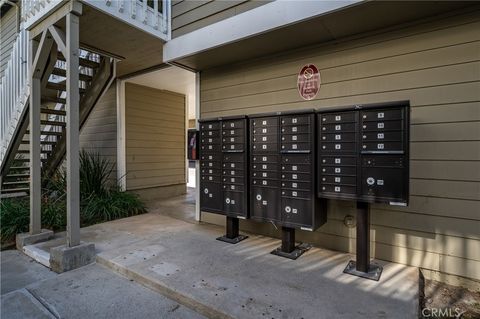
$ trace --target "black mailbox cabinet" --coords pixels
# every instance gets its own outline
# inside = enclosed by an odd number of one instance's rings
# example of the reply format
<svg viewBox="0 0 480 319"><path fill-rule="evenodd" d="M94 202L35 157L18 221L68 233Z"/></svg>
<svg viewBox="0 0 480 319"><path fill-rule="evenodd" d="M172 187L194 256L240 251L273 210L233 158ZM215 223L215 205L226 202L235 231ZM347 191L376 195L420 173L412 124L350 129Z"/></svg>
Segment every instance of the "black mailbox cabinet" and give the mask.
<svg viewBox="0 0 480 319"><path fill-rule="evenodd" d="M347 107L324 109L317 112L318 135L318 196L324 198L355 200L363 202L381 202L396 205L407 205L409 193L409 102L394 102L366 105L359 105Z"/></svg>
<svg viewBox="0 0 480 319"><path fill-rule="evenodd" d="M201 210L225 215L231 217L248 218L248 151L248 124L245 116L198 120L200 124L200 204Z"/></svg>
<svg viewBox="0 0 480 319"><path fill-rule="evenodd" d="M316 196L316 185L315 181L316 171L316 134L315 115L313 110L299 112L281 112L255 115L249 116L250 136L250 217L256 220L271 222L279 226L309 230L314 230L326 222L326 204Z"/></svg>

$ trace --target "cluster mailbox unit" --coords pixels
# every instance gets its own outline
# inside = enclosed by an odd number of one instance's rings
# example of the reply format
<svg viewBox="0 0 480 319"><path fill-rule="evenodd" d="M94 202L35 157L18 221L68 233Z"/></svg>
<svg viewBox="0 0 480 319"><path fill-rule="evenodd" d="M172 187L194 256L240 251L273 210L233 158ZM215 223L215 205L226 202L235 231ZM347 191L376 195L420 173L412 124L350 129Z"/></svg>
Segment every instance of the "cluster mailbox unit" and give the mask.
<svg viewBox="0 0 480 319"><path fill-rule="evenodd" d="M378 280L382 270L379 265L369 265L369 214L368 203L383 203L406 206L408 202L409 188L409 102L404 102L387 103L355 106L320 110L317 116L319 130L318 149L319 153L318 196L323 198L357 200L357 262L351 261L344 272Z"/></svg>
<svg viewBox="0 0 480 319"><path fill-rule="evenodd" d="M260 114L245 116L200 120L200 208L205 211L227 215L227 234L219 239L233 244L245 238L238 233L238 218L251 218L258 221L270 222L282 228L282 246L272 253L295 260L306 248L295 246L295 228L313 231L326 222L326 199L357 201L357 261L350 262L344 272L378 280L382 270L380 266L369 263L369 203L383 203L407 206L409 193L409 101L324 109Z"/></svg>
<svg viewBox="0 0 480 319"><path fill-rule="evenodd" d="M248 132L247 120L245 116L200 120L200 140L201 144L200 151L200 210L227 215L227 234L217 239L232 243L239 242L247 237L239 234L239 218L243 219L248 218L248 148L247 144Z"/></svg>
<svg viewBox="0 0 480 319"><path fill-rule="evenodd" d="M304 251L303 247L295 247L295 228L299 228L312 231L326 222L326 209L325 202L317 197L315 180L316 168L315 162L316 154L315 114L313 110L301 112L282 112L250 116L250 169L251 173L250 188L250 211L252 219L270 222L282 227L282 246L272 253L295 260Z"/></svg>

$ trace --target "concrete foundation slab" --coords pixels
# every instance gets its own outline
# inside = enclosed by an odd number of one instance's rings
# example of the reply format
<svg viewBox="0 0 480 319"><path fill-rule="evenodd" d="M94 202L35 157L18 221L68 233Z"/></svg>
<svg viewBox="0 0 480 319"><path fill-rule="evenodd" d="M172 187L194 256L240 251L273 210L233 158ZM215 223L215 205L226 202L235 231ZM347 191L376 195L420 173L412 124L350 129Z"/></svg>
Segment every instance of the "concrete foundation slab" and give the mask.
<svg viewBox="0 0 480 319"><path fill-rule="evenodd" d="M54 237L54 235L53 231L45 229L42 229L40 233L38 234L21 233L16 236L16 246L18 250L23 250L23 247L29 245L35 244L41 242L46 241Z"/></svg>
<svg viewBox="0 0 480 319"><path fill-rule="evenodd" d="M1 319L56 319L56 317L51 313L35 298L25 289L20 289L7 294L2 296L1 301Z"/></svg>
<svg viewBox="0 0 480 319"><path fill-rule="evenodd" d="M50 266L53 271L60 273L68 271L93 263L95 260L95 245L92 243L87 243L83 242L78 245L73 247L69 247L65 245L54 247L50 249Z"/></svg>

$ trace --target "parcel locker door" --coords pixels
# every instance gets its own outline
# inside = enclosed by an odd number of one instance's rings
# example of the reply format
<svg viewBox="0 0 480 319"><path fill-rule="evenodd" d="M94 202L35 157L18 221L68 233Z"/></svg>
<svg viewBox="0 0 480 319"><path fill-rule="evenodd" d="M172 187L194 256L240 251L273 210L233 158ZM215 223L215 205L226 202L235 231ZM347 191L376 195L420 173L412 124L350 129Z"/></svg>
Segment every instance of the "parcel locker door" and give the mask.
<svg viewBox="0 0 480 319"><path fill-rule="evenodd" d="M279 192L278 188L256 187L252 187L252 194L251 198L252 206L251 216L258 219L266 220L271 221L275 221L279 222L281 218L279 210L280 208L280 203Z"/></svg>
<svg viewBox="0 0 480 319"><path fill-rule="evenodd" d="M200 197L201 209L208 211L221 211L223 207L223 193L222 188L220 183L213 183L201 182L200 193Z"/></svg>
<svg viewBox="0 0 480 319"><path fill-rule="evenodd" d="M307 200L288 198L282 198L281 202L281 206L282 222L289 225L296 227L312 227L312 213L313 209L311 200Z"/></svg>
<svg viewBox="0 0 480 319"><path fill-rule="evenodd" d="M245 193L243 192L226 191L224 192L223 205L223 209L226 214L238 216L236 215L243 215L245 214L244 199Z"/></svg>

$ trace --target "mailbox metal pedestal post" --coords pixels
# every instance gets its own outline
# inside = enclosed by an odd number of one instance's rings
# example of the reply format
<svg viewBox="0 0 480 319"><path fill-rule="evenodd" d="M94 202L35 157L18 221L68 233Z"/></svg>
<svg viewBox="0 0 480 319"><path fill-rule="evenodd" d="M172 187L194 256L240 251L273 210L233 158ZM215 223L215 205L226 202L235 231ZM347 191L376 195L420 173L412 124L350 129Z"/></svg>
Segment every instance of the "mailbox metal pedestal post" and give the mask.
<svg viewBox="0 0 480 319"><path fill-rule="evenodd" d="M231 217L227 216L226 225L226 234L223 236L217 238L217 240L223 241L228 243L235 244L247 238L248 238L248 236L242 235L239 234L239 219L234 217Z"/></svg>
<svg viewBox="0 0 480 319"><path fill-rule="evenodd" d="M282 227L282 242L281 247L277 248L271 252L272 254L291 259L295 260L302 255L305 251L309 250L311 246L306 244L301 244L295 247L295 229L288 227Z"/></svg>
<svg viewBox="0 0 480 319"><path fill-rule="evenodd" d="M370 262L370 217L369 204L364 202L357 202L357 215L356 228L357 232L356 243L356 261L351 260L343 272L346 273L357 276L378 281L380 278L383 268L379 265Z"/></svg>

